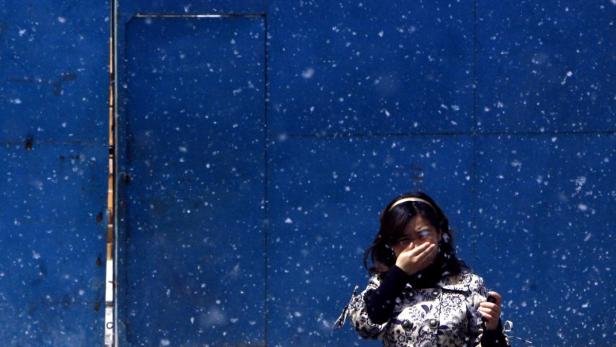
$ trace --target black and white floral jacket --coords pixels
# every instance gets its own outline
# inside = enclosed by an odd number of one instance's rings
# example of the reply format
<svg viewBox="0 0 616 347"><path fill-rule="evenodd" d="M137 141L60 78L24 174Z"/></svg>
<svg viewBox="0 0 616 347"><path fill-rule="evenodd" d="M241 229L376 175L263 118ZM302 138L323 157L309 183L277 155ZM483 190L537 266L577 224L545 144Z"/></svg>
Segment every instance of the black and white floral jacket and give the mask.
<svg viewBox="0 0 616 347"><path fill-rule="evenodd" d="M371 321L368 315L364 298L367 291L379 288L382 275L372 275L365 290L360 293L354 292L350 302L339 319L338 326L342 325L348 315L355 329L363 338L382 339L385 347L438 346L442 347L467 346L483 346L509 346L509 340L500 329L496 332L488 331L485 336L491 339L482 338L483 330L482 318L477 310L480 302L485 300L487 292L482 278L470 272L464 272L456 276L442 278L434 288L414 288L407 283L401 294L397 297L392 316L387 322L380 324Z"/></svg>

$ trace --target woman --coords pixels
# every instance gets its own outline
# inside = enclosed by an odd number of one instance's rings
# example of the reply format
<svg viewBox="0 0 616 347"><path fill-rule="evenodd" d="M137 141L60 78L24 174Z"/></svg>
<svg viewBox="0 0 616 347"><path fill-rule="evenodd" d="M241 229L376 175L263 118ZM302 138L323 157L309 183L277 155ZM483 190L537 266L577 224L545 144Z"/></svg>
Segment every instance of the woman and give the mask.
<svg viewBox="0 0 616 347"><path fill-rule="evenodd" d="M343 324L346 316L350 317L356 331L364 338L382 338L386 347L401 346L495 346L502 347L510 345L502 330L500 315L501 296L495 292L486 292L482 278L473 273L456 255L451 232L447 218L437 204L427 194L419 192L401 195L389 203L381 214L379 231L371 246L367 249L364 258L364 265L368 268L367 259L371 259L373 266L368 270L371 275L366 289L359 294L354 294L337 324Z"/></svg>

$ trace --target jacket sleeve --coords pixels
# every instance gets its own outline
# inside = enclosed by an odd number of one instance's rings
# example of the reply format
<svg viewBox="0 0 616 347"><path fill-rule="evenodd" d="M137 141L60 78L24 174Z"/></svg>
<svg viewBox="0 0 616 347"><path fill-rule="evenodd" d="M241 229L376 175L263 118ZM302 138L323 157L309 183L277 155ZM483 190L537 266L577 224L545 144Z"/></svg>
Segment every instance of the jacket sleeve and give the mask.
<svg viewBox="0 0 616 347"><path fill-rule="evenodd" d="M482 317L478 310L480 303L486 300L487 294L487 290L481 277L473 275L471 280L470 289L470 295L468 303L467 312L471 343L472 346L481 347L511 347L508 338L503 332L502 325L500 321L496 330L485 330Z"/></svg>
<svg viewBox="0 0 616 347"><path fill-rule="evenodd" d="M358 294L353 296L349 305L349 317L354 328L362 338L376 339L382 336L388 323L387 322L380 324L374 322L369 318L366 306L365 296L368 291L376 290L380 285L380 280L378 275L373 275L370 279L368 284L365 290Z"/></svg>

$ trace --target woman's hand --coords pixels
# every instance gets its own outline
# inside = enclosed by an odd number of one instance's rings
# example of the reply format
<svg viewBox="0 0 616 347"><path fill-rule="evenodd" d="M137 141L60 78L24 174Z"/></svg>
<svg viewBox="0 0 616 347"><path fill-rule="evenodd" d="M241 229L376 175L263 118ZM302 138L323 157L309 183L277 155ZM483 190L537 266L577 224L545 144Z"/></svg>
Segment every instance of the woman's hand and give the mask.
<svg viewBox="0 0 616 347"><path fill-rule="evenodd" d="M431 264L437 255L438 250L438 246L433 243L425 242L416 247L413 242L398 255L395 264L409 275L412 275L422 270Z"/></svg>
<svg viewBox="0 0 616 347"><path fill-rule="evenodd" d="M495 301L494 303L486 301L481 302L478 310L480 314L484 317L486 329L489 330L496 330L498 326L500 318L501 309L500 305L502 299L499 293L493 291L489 291L488 296L494 297Z"/></svg>

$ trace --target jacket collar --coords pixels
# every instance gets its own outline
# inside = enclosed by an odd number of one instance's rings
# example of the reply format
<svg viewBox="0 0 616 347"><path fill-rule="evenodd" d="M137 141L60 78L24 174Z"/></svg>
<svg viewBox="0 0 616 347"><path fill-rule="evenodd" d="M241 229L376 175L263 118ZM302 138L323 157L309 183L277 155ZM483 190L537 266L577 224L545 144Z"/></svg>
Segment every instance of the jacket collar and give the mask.
<svg viewBox="0 0 616 347"><path fill-rule="evenodd" d="M470 290L471 275L470 272L463 272L455 276L447 276L443 278L438 282L438 286L446 290L457 291L469 292Z"/></svg>

